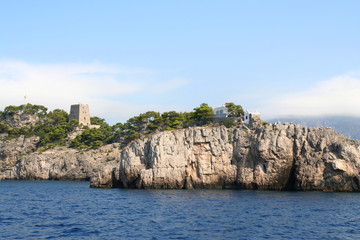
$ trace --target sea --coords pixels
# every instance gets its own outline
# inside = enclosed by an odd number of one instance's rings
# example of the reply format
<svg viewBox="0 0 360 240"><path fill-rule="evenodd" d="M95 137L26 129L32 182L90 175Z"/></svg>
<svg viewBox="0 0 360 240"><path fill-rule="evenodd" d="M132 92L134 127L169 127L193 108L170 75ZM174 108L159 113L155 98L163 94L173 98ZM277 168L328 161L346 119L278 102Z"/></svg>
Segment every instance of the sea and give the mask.
<svg viewBox="0 0 360 240"><path fill-rule="evenodd" d="M360 193L318 192L266 191L220 190L149 190L127 189L97 189L89 187L89 182L31 181L8 181L2 180L0 184L0 239L360 239Z"/></svg>

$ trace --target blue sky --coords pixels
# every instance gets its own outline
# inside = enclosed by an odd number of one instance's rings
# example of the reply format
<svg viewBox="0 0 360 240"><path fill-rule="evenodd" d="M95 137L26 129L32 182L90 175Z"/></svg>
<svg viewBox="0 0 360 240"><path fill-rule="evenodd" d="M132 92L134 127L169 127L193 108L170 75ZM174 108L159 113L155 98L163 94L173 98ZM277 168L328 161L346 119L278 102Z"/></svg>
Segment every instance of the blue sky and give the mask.
<svg viewBox="0 0 360 240"><path fill-rule="evenodd" d="M259 110L265 119L284 115L351 115L360 116L360 16L358 12L360 1L303 0L299 1L233 1L227 0L207 1L123 1L117 0L95 1L42 1L38 0L26 1L2 1L0 11L0 110L9 105L22 105L25 94L30 103L45 105L51 109L59 108L68 110L73 103L89 103L92 114L105 118L110 123L126 121L130 117L152 109L161 112L172 110L189 111L204 102L214 107L230 101L240 104L251 111Z"/></svg>

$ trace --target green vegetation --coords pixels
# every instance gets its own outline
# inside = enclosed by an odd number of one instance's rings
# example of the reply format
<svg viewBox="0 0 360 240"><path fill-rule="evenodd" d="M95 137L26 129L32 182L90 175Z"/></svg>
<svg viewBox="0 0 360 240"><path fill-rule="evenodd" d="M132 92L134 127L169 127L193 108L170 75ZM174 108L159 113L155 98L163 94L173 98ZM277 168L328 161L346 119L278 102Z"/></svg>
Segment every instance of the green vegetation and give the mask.
<svg viewBox="0 0 360 240"><path fill-rule="evenodd" d="M57 145L65 145L68 135L75 130L78 125L78 122L74 120L68 123L68 117L69 119L68 113L60 109L56 109L46 115L46 121L40 124L34 126L30 128L28 135L35 135L40 137L40 146L45 148L50 147Z"/></svg>
<svg viewBox="0 0 360 240"><path fill-rule="evenodd" d="M0 122L0 134L3 133L7 133L9 131L10 127L6 124Z"/></svg>
<svg viewBox="0 0 360 240"><path fill-rule="evenodd" d="M8 116L12 116L15 114L23 115L22 114L36 115L42 118L43 120L32 126L26 126L22 127L12 128L8 125L4 123L0 123L0 133L6 133L8 134L7 138L9 139L18 137L22 135L26 137L35 136L39 136L40 140L39 147L43 147L46 148L58 145L65 145L68 134L75 130L78 125L77 121L68 122L69 114L63 110L57 109L48 113L46 108L44 106L27 104L28 105L14 106L10 106L5 108L1 115L3 119Z"/></svg>
<svg viewBox="0 0 360 240"><path fill-rule="evenodd" d="M20 114L22 113L34 115L33 114L40 116L38 117L42 117L46 116L47 110L47 108L41 105L24 104L26 105L15 106L11 105L6 107L2 113L1 111L1 115L3 118L7 115L9 115L11 116L15 114Z"/></svg>
<svg viewBox="0 0 360 240"><path fill-rule="evenodd" d="M195 107L193 112L181 112L171 111L162 113L150 111L131 118L124 123L117 123L112 126L106 123L104 119L97 117L91 117L91 124L100 126L97 128L90 128L86 126L79 126L78 122L74 120L69 122L69 114L63 110L57 109L47 113L47 108L43 106L30 104L18 106L9 106L5 108L3 112L0 112L0 133L7 133L7 139L14 138L23 135L27 137L34 136L39 136L40 140L39 147L45 149L60 145L69 145L70 147L82 149L95 149L103 145L118 142L126 144L133 140L141 138L155 132L178 129L194 126L201 126L215 124L212 120L214 113L212 108L207 103L202 103L199 107ZM33 125L22 127L13 128L1 121L1 118L4 119L14 116L16 114L20 115L24 114L37 115L42 120ZM241 106L233 103L228 103L227 106L231 115L235 117L243 116L243 111ZM230 119L226 119L221 123L228 128L234 126L234 121ZM69 142L69 135L78 129L82 129L82 132Z"/></svg>
<svg viewBox="0 0 360 240"><path fill-rule="evenodd" d="M241 105L235 105L235 104L231 102L232 103L228 103L225 105L228 109L229 115L229 117L243 117L244 115L244 111Z"/></svg>
<svg viewBox="0 0 360 240"><path fill-rule="evenodd" d="M223 125L228 128L232 127L234 125L234 121L231 119L228 118L223 121L222 122Z"/></svg>
<svg viewBox="0 0 360 240"><path fill-rule="evenodd" d="M101 146L106 143L107 136L103 130L99 128L92 128L90 129L88 128L84 130L82 134L77 136L71 143L70 147L81 148L91 148L95 149Z"/></svg>
<svg viewBox="0 0 360 240"><path fill-rule="evenodd" d="M196 124L197 125L202 126L210 123L212 118L214 114L213 109L205 103L203 103L199 106L201 107L194 108L195 112L194 111L190 119L193 119Z"/></svg>
<svg viewBox="0 0 360 240"><path fill-rule="evenodd" d="M79 135L77 136L71 141L70 146L76 148L84 148L82 149L90 148L95 149L105 144L112 143L114 139L112 127L111 127L106 123L104 119L97 117L91 117L91 122L94 126L95 125L101 126L98 128L90 128L86 126L82 127L84 128L83 132Z"/></svg>
<svg viewBox="0 0 360 240"><path fill-rule="evenodd" d="M167 112L164 112L161 116L162 118L163 130L171 130L179 128L181 128L188 122L188 118L189 118L186 113L179 113L175 111L171 111Z"/></svg>

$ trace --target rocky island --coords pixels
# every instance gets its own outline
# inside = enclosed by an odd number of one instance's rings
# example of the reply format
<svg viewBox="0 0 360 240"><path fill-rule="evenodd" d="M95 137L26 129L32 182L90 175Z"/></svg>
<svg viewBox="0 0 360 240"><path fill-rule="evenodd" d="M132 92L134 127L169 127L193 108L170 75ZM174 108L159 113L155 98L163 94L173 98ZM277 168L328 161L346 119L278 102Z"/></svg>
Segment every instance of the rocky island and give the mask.
<svg viewBox="0 0 360 240"><path fill-rule="evenodd" d="M305 127L289 123L283 124L277 123L271 124L260 121L245 123L240 121L231 126L216 124L158 131L130 141L124 144L120 141L102 145L93 149L82 149L66 146L57 146L39 151L40 137L20 135L16 138L8 139L4 137L0 141L0 160L1 164L0 179L83 180L90 180L91 187L111 188L115 187L130 188L219 189L243 189L321 191L360 191L360 141L349 139L330 128L322 127Z"/></svg>

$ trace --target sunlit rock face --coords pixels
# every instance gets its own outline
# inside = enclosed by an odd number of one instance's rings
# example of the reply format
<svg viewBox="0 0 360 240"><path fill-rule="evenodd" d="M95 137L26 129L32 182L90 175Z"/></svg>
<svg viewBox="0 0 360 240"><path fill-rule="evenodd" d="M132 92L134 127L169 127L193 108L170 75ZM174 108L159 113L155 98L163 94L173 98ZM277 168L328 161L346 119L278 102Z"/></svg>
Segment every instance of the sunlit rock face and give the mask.
<svg viewBox="0 0 360 240"><path fill-rule="evenodd" d="M20 146L12 152L15 157L15 163L0 172L0 177L3 179L14 179L37 180L89 180L92 178L98 178L102 173L104 168L117 168L119 164L119 157L120 155L119 144L110 144L95 150L81 151L64 147L58 147L41 152L32 152L28 154L21 154L28 145L22 145ZM100 182L98 187L113 187L116 185L102 184ZM8 149L11 145L8 141L6 145Z"/></svg>
<svg viewBox="0 0 360 240"><path fill-rule="evenodd" d="M258 125L250 129L242 125L236 128L214 127L200 127L157 133L145 139L134 141L121 151L119 171L111 179L119 179L118 186L133 188L218 188L288 190L314 190L337 191L359 191L360 150L359 141L351 140L329 128L310 128L292 124L268 124L264 125Z"/></svg>
<svg viewBox="0 0 360 240"><path fill-rule="evenodd" d="M215 127L197 127L156 133L146 138L134 141L120 150L120 144L106 145L97 150L81 151L60 146L40 153L37 149L39 137L22 137L5 141L6 136L0 140L0 179L80 180L91 180L91 186L106 188L118 187L135 188L180 188L245 189L291 190L360 191L360 140L351 140L329 128L314 128L291 124L257 124L250 126L240 124L235 128Z"/></svg>

